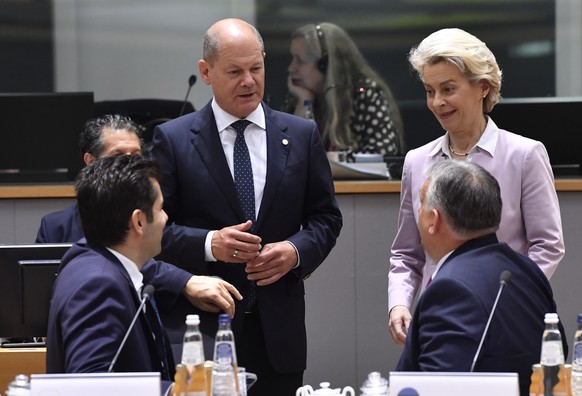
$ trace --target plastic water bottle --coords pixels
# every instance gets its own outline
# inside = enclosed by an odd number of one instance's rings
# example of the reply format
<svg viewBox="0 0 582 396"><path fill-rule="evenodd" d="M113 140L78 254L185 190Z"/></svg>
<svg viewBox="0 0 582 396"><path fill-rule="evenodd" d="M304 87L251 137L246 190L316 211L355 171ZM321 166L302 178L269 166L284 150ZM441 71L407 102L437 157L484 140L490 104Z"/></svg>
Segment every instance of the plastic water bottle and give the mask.
<svg viewBox="0 0 582 396"><path fill-rule="evenodd" d="M532 365L532 370L531 381L529 391L529 396L543 396L543 381L542 368L539 363Z"/></svg>
<svg viewBox="0 0 582 396"><path fill-rule="evenodd" d="M186 367L189 375L186 384L184 396L206 396L206 379L204 365L205 361L202 337L202 335L199 329L200 319L198 315L187 315L186 320L187 329L184 335L181 364Z"/></svg>
<svg viewBox="0 0 582 396"><path fill-rule="evenodd" d="M231 322L230 317L226 314L221 314L218 319L219 325L215 340L214 355L213 359L211 392L213 396L238 396L238 371L234 335L231 329Z"/></svg>
<svg viewBox="0 0 582 396"><path fill-rule="evenodd" d="M361 388L361 396L371 396L369 395L378 396L388 396L389 387L388 386L388 380L382 377L379 372L371 372L366 379L363 384Z"/></svg>
<svg viewBox="0 0 582 396"><path fill-rule="evenodd" d="M311 120L314 120L313 103L311 100L304 100L303 107L304 105L304 118Z"/></svg>
<svg viewBox="0 0 582 396"><path fill-rule="evenodd" d="M544 320L546 325L542 338L541 358L540 360L543 376L543 383L544 395L551 396L567 396L568 392L564 366L564 359L563 346L560 332L558 328L559 319L557 313L546 313Z"/></svg>
<svg viewBox="0 0 582 396"><path fill-rule="evenodd" d="M572 363L571 384L571 396L582 396L582 314L577 314L577 329L574 336L573 353Z"/></svg>

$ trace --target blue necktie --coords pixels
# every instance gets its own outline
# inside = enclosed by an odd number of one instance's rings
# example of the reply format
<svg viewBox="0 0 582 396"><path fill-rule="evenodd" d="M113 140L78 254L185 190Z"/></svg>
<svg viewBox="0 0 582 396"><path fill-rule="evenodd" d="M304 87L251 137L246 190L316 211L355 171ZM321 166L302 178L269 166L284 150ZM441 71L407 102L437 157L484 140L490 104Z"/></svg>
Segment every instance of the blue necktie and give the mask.
<svg viewBox="0 0 582 396"><path fill-rule="evenodd" d="M234 145L233 155L234 179L235 184L240 203L242 207L245 220L251 220L253 224L249 232L253 233L255 229L255 223L256 219L255 210L255 199L253 175L250 157L244 134L245 129L251 122L247 120L239 120L231 124L237 133ZM247 297L247 309L253 306L256 300L255 287L255 283L251 282L249 293Z"/></svg>
<svg viewBox="0 0 582 396"><path fill-rule="evenodd" d="M242 207L245 220L251 220L253 224L252 232L254 228L254 224L256 219L255 212L255 200L253 174L249 152L245 141L244 132L250 121L244 120L238 120L231 125L237 133L235 141L233 153L234 175L234 180L238 196Z"/></svg>

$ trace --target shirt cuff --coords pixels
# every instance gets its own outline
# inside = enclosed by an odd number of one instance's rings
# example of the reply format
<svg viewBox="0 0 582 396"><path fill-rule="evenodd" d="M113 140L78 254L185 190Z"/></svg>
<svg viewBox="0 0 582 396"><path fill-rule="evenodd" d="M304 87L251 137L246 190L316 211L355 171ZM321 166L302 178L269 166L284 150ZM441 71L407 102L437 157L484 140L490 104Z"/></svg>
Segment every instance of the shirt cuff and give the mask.
<svg viewBox="0 0 582 396"><path fill-rule="evenodd" d="M300 256L297 248L292 242L287 240L286 242L290 244L295 250L297 257L297 262L295 266L291 269L295 269L299 267L300 265Z"/></svg>
<svg viewBox="0 0 582 396"><path fill-rule="evenodd" d="M205 260L208 262L215 262L218 260L213 256L212 252L212 248L211 244L213 236L216 231L209 231L206 237L205 244Z"/></svg>

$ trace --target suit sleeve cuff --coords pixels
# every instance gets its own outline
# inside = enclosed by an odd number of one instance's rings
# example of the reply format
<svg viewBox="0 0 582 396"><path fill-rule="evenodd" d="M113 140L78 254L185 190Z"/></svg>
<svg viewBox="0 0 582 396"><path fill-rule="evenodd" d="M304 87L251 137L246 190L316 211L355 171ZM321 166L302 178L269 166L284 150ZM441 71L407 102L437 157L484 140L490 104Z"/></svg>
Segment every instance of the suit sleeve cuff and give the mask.
<svg viewBox="0 0 582 396"><path fill-rule="evenodd" d="M300 267L300 257L299 252L296 246L292 242L287 240L286 242L290 244L295 250L297 257L297 262L293 268L291 269L295 269Z"/></svg>

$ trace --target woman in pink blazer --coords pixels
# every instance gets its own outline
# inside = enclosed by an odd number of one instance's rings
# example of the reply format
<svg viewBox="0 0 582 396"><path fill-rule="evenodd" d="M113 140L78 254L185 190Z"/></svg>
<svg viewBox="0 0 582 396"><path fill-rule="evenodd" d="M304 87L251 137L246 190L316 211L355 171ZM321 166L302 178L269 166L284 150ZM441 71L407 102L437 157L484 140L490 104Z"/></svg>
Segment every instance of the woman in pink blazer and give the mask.
<svg viewBox="0 0 582 396"><path fill-rule="evenodd" d="M502 73L493 54L481 40L461 29L442 29L430 35L410 51L409 62L419 75L426 90L427 105L446 132L442 137L407 153L403 169L398 232L392 246L388 282L389 330L395 344L404 345L411 318L410 310L416 294L426 286L436 266L422 248L417 226L420 188L425 180L424 170L432 163L448 159L466 160L481 165L496 177L500 185L503 204L501 223L497 235L498 239L509 244L513 249L530 257L549 279L564 255L564 246L559 205L548 155L543 144L499 128L488 115L499 100Z"/></svg>

